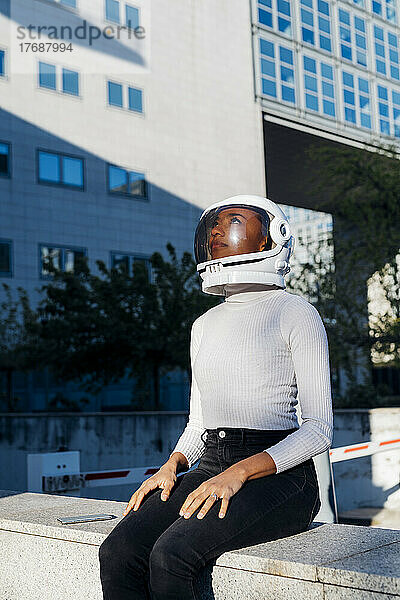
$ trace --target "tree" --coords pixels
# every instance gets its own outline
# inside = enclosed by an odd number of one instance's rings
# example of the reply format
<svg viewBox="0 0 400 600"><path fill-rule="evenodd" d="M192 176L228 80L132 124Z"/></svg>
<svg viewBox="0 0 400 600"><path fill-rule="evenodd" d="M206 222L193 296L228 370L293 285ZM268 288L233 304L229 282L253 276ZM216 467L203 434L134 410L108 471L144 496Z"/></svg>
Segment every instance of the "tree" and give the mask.
<svg viewBox="0 0 400 600"><path fill-rule="evenodd" d="M371 354L378 351L392 351L393 364L398 363L399 343L399 271L397 258L400 246L399 224L400 220L400 173L398 157L393 148L379 148L374 152L347 147L323 146L310 149L308 156L308 172L316 172L310 165L317 166L317 178L313 177L308 182L321 199L315 208L331 212L334 206L335 238L321 243L309 249L312 259L301 267L291 282L292 289L298 290L312 301L320 312L325 323L329 340L333 380L337 404L354 403L360 407L360 401L369 406L376 404L378 396L388 390L374 390L370 378ZM368 314L367 287L372 277L387 284L383 286L387 307L386 312L375 320ZM321 247L331 244L332 254L331 263L321 258ZM339 392L341 374L345 374L348 383L346 393L342 398ZM359 382L360 370L364 373L364 385Z"/></svg>
<svg viewBox="0 0 400 600"><path fill-rule="evenodd" d="M189 349L191 325L194 319L217 302L200 291L196 266L190 253L184 253L179 263L173 245L167 244L170 261L163 259L160 253L154 253L150 260L153 272L151 279L145 265L134 262L132 275L123 267L107 269L103 261L96 261L100 275L91 274L85 256L78 261L74 273L58 271L50 262L46 267L53 275L53 280L41 287L43 297L38 306L38 318L35 330L37 342L32 348L39 363L50 367L60 380L79 382L84 390L97 394L105 385L118 381L125 376L135 379L134 404L136 408L160 408L160 379L162 375L177 368L190 371Z"/></svg>
<svg viewBox="0 0 400 600"><path fill-rule="evenodd" d="M31 310L28 297L25 291L20 287L17 288L18 296L18 301L13 299L10 286L4 283L2 285L5 294L5 298L0 304L0 372L4 373L6 377L6 396L7 410L12 412L16 407L16 399L14 395L13 382L13 375L16 370L24 370L29 363L30 357L27 342L27 330L31 327L35 320L34 312Z"/></svg>

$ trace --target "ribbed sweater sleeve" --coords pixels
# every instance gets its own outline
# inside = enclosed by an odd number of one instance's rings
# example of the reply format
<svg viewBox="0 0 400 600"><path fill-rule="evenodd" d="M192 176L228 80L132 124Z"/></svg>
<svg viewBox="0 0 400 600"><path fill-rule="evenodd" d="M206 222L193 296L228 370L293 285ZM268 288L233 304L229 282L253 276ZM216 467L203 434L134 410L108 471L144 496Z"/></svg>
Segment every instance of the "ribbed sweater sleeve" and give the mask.
<svg viewBox="0 0 400 600"><path fill-rule="evenodd" d="M281 314L280 325L282 337L290 349L296 377L297 387L297 397L301 410L302 422L298 430L273 446L265 450L273 459L276 465L278 473L297 465L329 448L332 442L333 432L333 417L329 362L328 342L325 328L317 309L311 304L300 297L293 297L292 301L285 305Z"/></svg>
<svg viewBox="0 0 400 600"><path fill-rule="evenodd" d="M189 420L173 451L174 452L181 452L186 458L190 467L205 453L205 445L201 437L205 430L203 424L203 420L200 396L200 392L194 374L194 362L199 348L202 335L202 315L194 321L191 331L190 352L192 376L189 413Z"/></svg>

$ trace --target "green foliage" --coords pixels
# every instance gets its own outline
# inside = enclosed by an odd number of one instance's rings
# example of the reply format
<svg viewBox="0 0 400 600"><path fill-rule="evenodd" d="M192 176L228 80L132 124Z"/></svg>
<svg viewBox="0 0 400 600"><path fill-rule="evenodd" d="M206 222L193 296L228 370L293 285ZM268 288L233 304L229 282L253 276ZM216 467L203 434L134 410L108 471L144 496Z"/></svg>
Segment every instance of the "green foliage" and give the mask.
<svg viewBox="0 0 400 600"><path fill-rule="evenodd" d="M15 397L13 390L13 374L17 369L24 370L30 363L31 354L28 345L28 336L27 332L35 320L34 312L31 310L28 297L25 291L20 287L17 288L18 296L18 300L13 300L10 285L3 283L4 299L0 304L0 371L3 375L2 379L6 381L5 388L5 393L0 391L0 395L5 399L8 411L15 410L20 402L19 398Z"/></svg>
<svg viewBox="0 0 400 600"><path fill-rule="evenodd" d="M314 193L320 194L321 199L315 208L334 212L335 238L323 240L308 248L311 258L310 262L301 266L287 287L308 298L318 309L323 319L328 334L335 407L372 407L382 403L389 390L386 386L373 387L371 380L371 354L380 352L392 357L391 366L400 366L400 281L398 255L400 247L400 166L398 157L392 148L381 148L374 152L346 147L321 146L312 148L308 156L309 168L304 170L318 174L309 181ZM374 320L368 313L367 284L373 276L381 283L387 308ZM345 394L339 392L342 374L345 375L347 386ZM364 383L358 383L360 372L364 374ZM331 261L326 256L326 248L330 249Z"/></svg>
<svg viewBox="0 0 400 600"><path fill-rule="evenodd" d="M82 257L77 263L74 273L56 270L50 260L47 268L54 278L41 287L42 296L37 309L37 320L29 327L30 351L36 364L42 368L49 367L59 380L77 382L86 392L97 393L105 386L126 377L136 379L131 405L137 409L159 409L160 376L177 368L190 372L190 332L193 321L201 314L216 304L216 300L201 293L195 264L191 254L185 252L179 262L172 244L167 244L169 260L165 260L160 253L154 253L151 258L153 278L149 279L147 267L141 262L134 263L132 275L122 266L108 269L103 261L97 261L99 276L90 272L86 257Z"/></svg>

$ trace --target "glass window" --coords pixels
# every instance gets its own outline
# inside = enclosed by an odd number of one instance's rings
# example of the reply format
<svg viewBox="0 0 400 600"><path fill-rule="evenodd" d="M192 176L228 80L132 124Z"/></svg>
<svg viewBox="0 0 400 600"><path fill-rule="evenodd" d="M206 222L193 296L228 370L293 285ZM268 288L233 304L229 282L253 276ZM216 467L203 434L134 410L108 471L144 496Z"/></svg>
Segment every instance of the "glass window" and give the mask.
<svg viewBox="0 0 400 600"><path fill-rule="evenodd" d="M339 8L339 20L340 24L339 28L341 56L345 59L363 67L367 67L367 52L366 29L365 20L356 15L352 15L349 11Z"/></svg>
<svg viewBox="0 0 400 600"><path fill-rule="evenodd" d="M306 56L303 56L304 81L305 93L305 100L306 108L318 112L319 108L318 97L318 84L316 74L316 61Z"/></svg>
<svg viewBox="0 0 400 600"><path fill-rule="evenodd" d="M79 73L75 71L64 68L62 70L62 74L63 92L66 93L78 96L79 94Z"/></svg>
<svg viewBox="0 0 400 600"><path fill-rule="evenodd" d="M61 269L61 249L47 246L40 246L41 270L41 277L47 277L51 275L49 268L51 266L57 269Z"/></svg>
<svg viewBox="0 0 400 600"><path fill-rule="evenodd" d="M0 176L9 176L10 172L10 145L7 143L0 142Z"/></svg>
<svg viewBox="0 0 400 600"><path fill-rule="evenodd" d="M274 44L264 39L260 38L260 53L267 56L274 58Z"/></svg>
<svg viewBox="0 0 400 600"><path fill-rule="evenodd" d="M4 277L8 277L12 276L12 242L8 241L0 240L0 276Z"/></svg>
<svg viewBox="0 0 400 600"><path fill-rule="evenodd" d="M39 86L51 89L56 89L56 69L55 65L50 64L39 61Z"/></svg>
<svg viewBox="0 0 400 600"><path fill-rule="evenodd" d="M69 7L76 8L76 0L59 0L61 4L65 5Z"/></svg>
<svg viewBox="0 0 400 600"><path fill-rule="evenodd" d="M392 92L392 109L393 113L394 131L394 136L398 138L400 138L400 93L394 90Z"/></svg>
<svg viewBox="0 0 400 600"><path fill-rule="evenodd" d="M308 93L305 94L306 100L306 107L311 110L318 112L318 100L317 96L314 96Z"/></svg>
<svg viewBox="0 0 400 600"><path fill-rule="evenodd" d="M290 2L286 0L277 0L278 25L278 31L290 36L291 34L291 11Z"/></svg>
<svg viewBox="0 0 400 600"><path fill-rule="evenodd" d="M301 0L301 5L302 5L300 13L301 19L301 29L303 42L313 45L318 44L321 49L331 52L332 47L331 40L331 30L330 21L329 4L322 0ZM318 29L316 32L316 25L318 25Z"/></svg>
<svg viewBox="0 0 400 600"><path fill-rule="evenodd" d="M39 181L56 183L60 183L60 164L59 155L41 151L39 151Z"/></svg>
<svg viewBox="0 0 400 600"><path fill-rule="evenodd" d="M130 262L129 258L130 258L128 255L111 253L111 267L126 271L126 273L130 273Z"/></svg>
<svg viewBox="0 0 400 600"><path fill-rule="evenodd" d="M278 11L283 14L289 16L290 16L290 3L286 0L278 0L277 4L278 6Z"/></svg>
<svg viewBox="0 0 400 600"><path fill-rule="evenodd" d="M70 157L64 156L62 158L62 181L65 185L69 185L77 187L83 187L83 160Z"/></svg>
<svg viewBox="0 0 400 600"><path fill-rule="evenodd" d="M368 80L358 77L358 88L360 119L360 125L366 128L371 129L371 107L369 89L369 84Z"/></svg>
<svg viewBox="0 0 400 600"><path fill-rule="evenodd" d="M133 254L123 253L117 253L111 252L111 267L119 269L124 271L131 276L133 272L133 263L139 263L143 264L146 268L148 276L150 281L153 281L153 275L152 271L151 262L148 257L138 256Z"/></svg>
<svg viewBox="0 0 400 600"><path fill-rule="evenodd" d="M0 76L5 76L5 51L1 49L0 50Z"/></svg>
<svg viewBox="0 0 400 600"><path fill-rule="evenodd" d="M272 8L266 7L264 4L263 7L259 7L258 10L258 19L259 23L266 26L271 28L273 27Z"/></svg>
<svg viewBox="0 0 400 600"><path fill-rule="evenodd" d="M262 93L268 96L276 98L276 82L275 55L274 44L264 39L260 38L261 69L262 77Z"/></svg>
<svg viewBox="0 0 400 600"><path fill-rule="evenodd" d="M114 82L108 81L108 98L109 104L114 106L123 107L122 85Z"/></svg>
<svg viewBox="0 0 400 600"><path fill-rule="evenodd" d="M321 62L320 65L321 87L322 91L322 110L324 115L334 118L336 116L335 105L334 75L332 66Z"/></svg>
<svg viewBox="0 0 400 600"><path fill-rule="evenodd" d="M119 23L120 22L119 11L119 1L117 0L105 0L105 7L106 19Z"/></svg>
<svg viewBox="0 0 400 600"><path fill-rule="evenodd" d="M39 245L40 253L40 276L47 279L52 276L49 269L50 265L57 269L67 272L74 272L76 268L78 259L87 256L87 249L82 248L58 247L43 245Z"/></svg>
<svg viewBox="0 0 400 600"><path fill-rule="evenodd" d="M378 106L379 118L380 130L382 134L386 135L390 135L389 105L388 99L389 100L388 90L385 86L378 85Z"/></svg>
<svg viewBox="0 0 400 600"><path fill-rule="evenodd" d="M121 193L128 193L128 184L127 171L121 168L115 166L109 165L108 173L109 189L110 192Z"/></svg>
<svg viewBox="0 0 400 600"><path fill-rule="evenodd" d="M313 73L316 73L316 61L313 59L306 56L303 56L303 60L305 72L306 71Z"/></svg>
<svg viewBox="0 0 400 600"><path fill-rule="evenodd" d="M109 192L119 194L126 194L132 196L145 198L147 195L145 175L141 172L131 171L112 165L108 165L108 186Z"/></svg>
<svg viewBox="0 0 400 600"><path fill-rule="evenodd" d="M84 184L83 179L83 159L76 158L54 153L39 151L38 156L39 160L38 169L38 176L39 182L59 184L83 189Z"/></svg>
<svg viewBox="0 0 400 600"><path fill-rule="evenodd" d="M343 90L344 110L345 120L350 123L356 124L355 96L354 93L354 79L353 75L349 73L343 72L342 74Z"/></svg>
<svg viewBox="0 0 400 600"><path fill-rule="evenodd" d="M294 58L292 50L283 46L277 46L276 55L276 60L274 44L266 40L260 39L260 51L261 75L262 79L261 83L263 95L293 104L295 103L295 77L293 65Z"/></svg>
<svg viewBox="0 0 400 600"><path fill-rule="evenodd" d="M136 7L126 4L125 8L126 12L126 24L129 28L134 29L138 27L139 27L140 22L139 15L139 9Z"/></svg>
<svg viewBox="0 0 400 600"><path fill-rule="evenodd" d="M382 5L381 0L372 0L372 9L374 13L380 16L382 15Z"/></svg>
<svg viewBox="0 0 400 600"><path fill-rule="evenodd" d="M130 87L128 89L128 95L129 109L138 112L143 112L142 94L142 90L136 88Z"/></svg>
<svg viewBox="0 0 400 600"><path fill-rule="evenodd" d="M276 93L276 83L272 81L263 78L262 81L262 90L263 94L274 97L276 98L277 94Z"/></svg>
<svg viewBox="0 0 400 600"><path fill-rule="evenodd" d="M146 195L146 186L145 177L143 173L133 171L129 171L129 194L134 196L145 197Z"/></svg>
<svg viewBox="0 0 400 600"><path fill-rule="evenodd" d="M260 24L290 36L291 34L291 7L290 0L274 0L275 4L274 8L276 8L276 14L274 15L272 4L272 0L258 0L258 20Z"/></svg>
<svg viewBox="0 0 400 600"><path fill-rule="evenodd" d="M380 27L375 26L374 29L375 45L376 67L377 72L390 77L398 81L400 80L399 71L399 59L398 36L390 32L386 32L386 38L384 30Z"/></svg>
<svg viewBox="0 0 400 600"><path fill-rule="evenodd" d="M372 11L376 14L383 18L392 23L397 23L397 16L395 4L395 0L372 0Z"/></svg>
<svg viewBox="0 0 400 600"><path fill-rule="evenodd" d="M261 69L262 75L265 75L274 78L276 77L275 66L274 62L261 58Z"/></svg>

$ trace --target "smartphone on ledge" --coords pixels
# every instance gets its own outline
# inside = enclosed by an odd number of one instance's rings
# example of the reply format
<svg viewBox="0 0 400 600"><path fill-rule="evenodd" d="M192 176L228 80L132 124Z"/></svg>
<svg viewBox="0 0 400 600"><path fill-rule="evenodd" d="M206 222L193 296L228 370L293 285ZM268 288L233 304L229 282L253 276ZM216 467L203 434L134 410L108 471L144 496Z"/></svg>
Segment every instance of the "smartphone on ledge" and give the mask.
<svg viewBox="0 0 400 600"><path fill-rule="evenodd" d="M70 524L87 522L96 521L108 520L113 519L118 517L110 514L93 514L91 515L82 515L70 517L61 517L56 519L63 524Z"/></svg>

